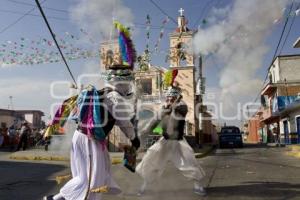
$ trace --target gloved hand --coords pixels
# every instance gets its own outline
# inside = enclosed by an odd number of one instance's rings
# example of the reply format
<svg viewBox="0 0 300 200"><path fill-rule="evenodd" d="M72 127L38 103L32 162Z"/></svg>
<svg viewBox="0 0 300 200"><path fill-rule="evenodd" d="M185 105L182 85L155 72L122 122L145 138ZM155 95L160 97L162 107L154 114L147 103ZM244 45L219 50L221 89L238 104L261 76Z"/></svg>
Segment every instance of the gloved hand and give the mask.
<svg viewBox="0 0 300 200"><path fill-rule="evenodd" d="M133 145L136 149L137 150L140 146L140 141L138 137L135 137L132 141L131 139L132 147Z"/></svg>

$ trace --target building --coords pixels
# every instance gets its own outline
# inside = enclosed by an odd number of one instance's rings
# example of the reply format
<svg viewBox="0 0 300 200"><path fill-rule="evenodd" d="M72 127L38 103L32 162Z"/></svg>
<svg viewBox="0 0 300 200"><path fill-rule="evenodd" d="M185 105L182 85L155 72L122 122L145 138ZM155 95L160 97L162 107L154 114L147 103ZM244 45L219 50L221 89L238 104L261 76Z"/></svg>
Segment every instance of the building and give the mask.
<svg viewBox="0 0 300 200"><path fill-rule="evenodd" d="M33 129L39 129L43 128L44 124L43 120L42 122L42 116L43 118L44 114L42 111L36 110L16 110L0 109L0 125L3 129L4 127L6 128L12 126L10 125L15 125L19 127L20 127L22 121L25 120L28 122Z"/></svg>
<svg viewBox="0 0 300 200"><path fill-rule="evenodd" d="M196 92L197 88L195 58L195 55L191 52L187 50L191 48L193 38L196 32L187 28L187 21L181 8L178 18L178 26L169 36L170 43L169 52L169 68L179 70L176 79L182 89L183 100L187 103L189 110L186 119L186 126L185 135L196 144L211 141L211 133L217 131L211 120L211 115L206 111L206 107L202 103L201 98L198 98ZM149 120L160 107L165 98L163 94L165 89L162 83L164 73L167 71L165 67L151 65L149 57L149 53L146 50L145 53L138 57L138 68L135 72L135 83L139 106L140 104L139 117L143 122ZM118 64L120 54L117 41L113 39L113 40L104 42L100 46L100 52L101 58L100 67L104 70L111 64ZM117 149L128 141L118 128L115 128L112 133L110 140L114 149ZM198 120L199 112L204 113L201 116L206 120ZM148 143L153 143L152 139L157 137L153 134L153 138L147 139Z"/></svg>
<svg viewBox="0 0 300 200"><path fill-rule="evenodd" d="M36 110L16 110L0 109L0 134L3 134L4 138L4 144L2 145L8 145L9 143L9 136L7 135L9 127L13 127L14 130L18 131L21 127L21 122L25 120L30 123L29 124L33 131L37 131L45 127L45 123L42 120L42 116L44 116L44 113L40 111Z"/></svg>
<svg viewBox="0 0 300 200"><path fill-rule="evenodd" d="M256 112L256 114L249 119L247 125L247 130L245 133L247 136L247 142L252 143L256 143L266 141L266 137L264 137L263 132L263 128L261 125L261 115L262 113L261 108L260 110Z"/></svg>
<svg viewBox="0 0 300 200"><path fill-rule="evenodd" d="M253 127L249 129L249 134L251 139L263 142L274 142L277 136L279 137L281 143L287 144L299 142L300 128L300 112L299 108L300 94L300 55L283 55L277 57L269 68L268 73L268 82L261 91L261 108L251 120L250 118L249 124Z"/></svg>

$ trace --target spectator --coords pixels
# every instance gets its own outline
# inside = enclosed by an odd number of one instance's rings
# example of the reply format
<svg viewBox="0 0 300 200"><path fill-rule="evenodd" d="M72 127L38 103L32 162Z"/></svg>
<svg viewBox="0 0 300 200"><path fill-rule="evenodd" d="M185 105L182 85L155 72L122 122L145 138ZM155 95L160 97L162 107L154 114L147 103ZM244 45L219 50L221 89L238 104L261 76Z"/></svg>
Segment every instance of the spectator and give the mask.
<svg viewBox="0 0 300 200"><path fill-rule="evenodd" d="M4 141L4 137L2 129L0 127L0 147L1 147Z"/></svg>
<svg viewBox="0 0 300 200"><path fill-rule="evenodd" d="M14 125L13 125L8 129L9 143L11 152L13 149L14 151L15 146L14 146L16 135L16 131Z"/></svg>
<svg viewBox="0 0 300 200"><path fill-rule="evenodd" d="M28 143L28 136L29 136L31 132L31 128L29 127L28 122L24 121L26 122L23 122L20 133L20 137L17 149L18 152L22 146L23 150L26 150Z"/></svg>

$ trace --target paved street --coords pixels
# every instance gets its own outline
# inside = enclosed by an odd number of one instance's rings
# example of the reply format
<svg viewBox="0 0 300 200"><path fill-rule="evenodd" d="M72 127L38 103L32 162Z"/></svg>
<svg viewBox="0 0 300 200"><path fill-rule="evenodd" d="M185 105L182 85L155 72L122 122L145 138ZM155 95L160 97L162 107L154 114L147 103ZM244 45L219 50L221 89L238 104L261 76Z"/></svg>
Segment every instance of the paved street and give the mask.
<svg viewBox="0 0 300 200"><path fill-rule="evenodd" d="M173 167L169 165L162 178L151 185L146 192L144 196L140 197L136 196L137 190L142 181L137 175L130 172L120 165L114 165L113 170L114 176L117 181L124 190L123 193L117 196L104 195L104 200L125 200L146 199L144 200L165 199L179 200L186 199L213 199L273 199L286 199L291 200L300 199L300 165L299 158L285 155L287 148L255 147L247 147L243 149L218 149L214 154L198 160L206 171L205 185L208 189L208 196L202 198L196 195L192 191L192 182L187 180ZM0 183L0 200L35 200L40 199L45 194L56 193L60 187L55 184L55 176L67 174L69 170L67 162L41 161L27 162L7 160L8 153L1 152L0 155L0 172L1 176Z"/></svg>

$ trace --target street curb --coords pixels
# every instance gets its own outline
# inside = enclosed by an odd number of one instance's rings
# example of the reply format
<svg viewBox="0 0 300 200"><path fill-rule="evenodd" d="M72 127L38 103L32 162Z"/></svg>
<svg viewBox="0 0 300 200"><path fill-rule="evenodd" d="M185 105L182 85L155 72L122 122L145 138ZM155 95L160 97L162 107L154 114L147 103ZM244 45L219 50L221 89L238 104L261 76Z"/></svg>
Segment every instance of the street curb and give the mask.
<svg viewBox="0 0 300 200"><path fill-rule="evenodd" d="M23 156L18 156L12 155L8 158L16 160L38 160L55 161L69 161L69 158L68 158L61 156L33 156L29 155Z"/></svg>
<svg viewBox="0 0 300 200"><path fill-rule="evenodd" d="M69 157L63 156L58 156L52 155L54 156L48 155L49 156L31 155L15 155L13 154L9 156L10 159L17 160L26 160L43 161L41 160L48 161L70 161ZM200 153L194 153L195 158L199 159L204 157L211 153L215 148L213 146L209 146L204 152ZM111 159L111 164L114 165L120 164L123 162L123 158L121 157L112 156ZM143 159L138 157L137 162L139 162Z"/></svg>
<svg viewBox="0 0 300 200"><path fill-rule="evenodd" d="M16 160L24 160L41 161L69 161L71 160L67 157L61 156L42 156L24 155L20 156L16 155L13 155L9 156L9 159ZM123 159L118 157L112 157L111 159L111 163L112 165L121 164L123 161Z"/></svg>

